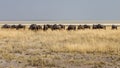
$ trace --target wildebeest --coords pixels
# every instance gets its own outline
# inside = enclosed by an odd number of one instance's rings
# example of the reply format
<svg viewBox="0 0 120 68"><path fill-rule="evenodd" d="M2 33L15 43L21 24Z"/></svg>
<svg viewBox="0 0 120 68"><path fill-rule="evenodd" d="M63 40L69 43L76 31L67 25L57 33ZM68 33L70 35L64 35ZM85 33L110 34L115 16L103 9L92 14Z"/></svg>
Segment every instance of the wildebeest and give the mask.
<svg viewBox="0 0 120 68"><path fill-rule="evenodd" d="M61 28L61 26L56 24L54 24L51 29L54 30L60 30Z"/></svg>
<svg viewBox="0 0 120 68"><path fill-rule="evenodd" d="M76 30L76 26L74 25L69 25L67 29L68 30Z"/></svg>
<svg viewBox="0 0 120 68"><path fill-rule="evenodd" d="M48 28L52 28L53 25L48 24L46 25Z"/></svg>
<svg viewBox="0 0 120 68"><path fill-rule="evenodd" d="M7 24L5 24L0 28L5 28L6 29L11 28L11 26Z"/></svg>
<svg viewBox="0 0 120 68"><path fill-rule="evenodd" d="M94 25L93 23L92 29L98 29L98 25Z"/></svg>
<svg viewBox="0 0 120 68"><path fill-rule="evenodd" d="M39 28L38 29L38 25L34 24L31 24L29 28L31 30L38 30Z"/></svg>
<svg viewBox="0 0 120 68"><path fill-rule="evenodd" d="M78 25L78 31L80 29L84 29L84 26L82 25Z"/></svg>
<svg viewBox="0 0 120 68"><path fill-rule="evenodd" d="M92 29L106 29L106 26L100 24L94 25L94 23Z"/></svg>
<svg viewBox="0 0 120 68"><path fill-rule="evenodd" d="M43 25L43 29L44 31L48 30L48 25Z"/></svg>
<svg viewBox="0 0 120 68"><path fill-rule="evenodd" d="M20 24L16 26L17 31L19 29L25 29L25 25L22 25Z"/></svg>
<svg viewBox="0 0 120 68"><path fill-rule="evenodd" d="M85 29L90 29L90 26L85 24L84 26L83 24L84 28Z"/></svg>
<svg viewBox="0 0 120 68"><path fill-rule="evenodd" d="M65 29L65 25L59 24L60 27L61 25L61 29Z"/></svg>
<svg viewBox="0 0 120 68"><path fill-rule="evenodd" d="M42 26L41 25L37 25L38 30L42 30Z"/></svg>
<svg viewBox="0 0 120 68"><path fill-rule="evenodd" d="M17 27L17 25L11 25L11 29L16 29Z"/></svg>
<svg viewBox="0 0 120 68"><path fill-rule="evenodd" d="M117 26L116 25L112 25L111 29L116 29L117 31Z"/></svg>

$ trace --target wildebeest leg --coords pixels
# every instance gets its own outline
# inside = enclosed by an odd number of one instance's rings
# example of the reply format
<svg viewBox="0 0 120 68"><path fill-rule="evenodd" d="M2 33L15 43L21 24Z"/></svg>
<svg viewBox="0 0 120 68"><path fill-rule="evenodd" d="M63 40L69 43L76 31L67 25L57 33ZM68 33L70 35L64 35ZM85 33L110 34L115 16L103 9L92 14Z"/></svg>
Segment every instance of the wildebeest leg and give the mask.
<svg viewBox="0 0 120 68"><path fill-rule="evenodd" d="M25 30L25 27L22 28Z"/></svg>
<svg viewBox="0 0 120 68"><path fill-rule="evenodd" d="M17 26L16 30L20 29L18 28Z"/></svg>
<svg viewBox="0 0 120 68"><path fill-rule="evenodd" d="M90 30L90 27L89 28Z"/></svg>
<svg viewBox="0 0 120 68"><path fill-rule="evenodd" d="M104 29L106 30L106 26Z"/></svg>

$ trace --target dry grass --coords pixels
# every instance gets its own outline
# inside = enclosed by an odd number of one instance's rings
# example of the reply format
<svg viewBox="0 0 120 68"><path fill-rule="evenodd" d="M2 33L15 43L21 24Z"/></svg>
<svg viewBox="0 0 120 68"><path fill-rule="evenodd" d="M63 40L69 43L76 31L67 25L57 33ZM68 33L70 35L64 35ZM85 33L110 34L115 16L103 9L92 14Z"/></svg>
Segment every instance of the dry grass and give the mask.
<svg viewBox="0 0 120 68"><path fill-rule="evenodd" d="M48 41L51 40L53 40L50 42L54 43L49 46L49 47L52 51L56 51L57 53L57 51L68 52L85 52L83 53L90 52L119 52L120 48L120 41L119 43L120 39L119 40L120 36L120 31L116 31L106 30L108 31L102 30L87 30L83 31L79 31L65 32L62 33L60 32L61 33L57 32L58 33L60 34L54 34L56 35L52 37L55 39L48 39Z"/></svg>
<svg viewBox="0 0 120 68"><path fill-rule="evenodd" d="M3 60L3 59L8 62L15 61L19 64L20 63L24 63L22 68L26 66L42 66L42 67L46 66L51 67L55 67L55 63L51 61L53 61L56 59L58 60L62 58L55 54L62 53L72 53L87 54L94 53L94 54L98 53L103 54L101 53L108 54L120 55L120 30L109 30L111 29L103 30L86 30L68 31L64 30L60 31L49 31L51 30L44 32L45 31L40 31L36 32L27 30L6 30L0 29L0 59ZM13 65L14 67L14 64Z"/></svg>
<svg viewBox="0 0 120 68"><path fill-rule="evenodd" d="M11 48L12 45L12 47L16 46L15 47L17 46L20 47L17 51L15 50L17 52L21 51L21 49L23 50L27 50L24 48L28 48L30 47L34 48L38 48L42 45L44 46L42 47L47 47L47 49L49 49L54 52L81 52L85 53L90 52L119 52L120 48L120 41L119 43L120 39L119 40L120 36L120 31L118 30L87 30L71 31L50 31L50 30L46 32L42 31L35 32L26 30L25 31L23 30L18 31L16 30L0 30L0 41L2 44L3 42L5 46L3 47L7 46L7 48ZM18 43L19 45L19 46L17 45ZM17 43L14 42L19 42ZM37 44L38 43L40 44Z"/></svg>

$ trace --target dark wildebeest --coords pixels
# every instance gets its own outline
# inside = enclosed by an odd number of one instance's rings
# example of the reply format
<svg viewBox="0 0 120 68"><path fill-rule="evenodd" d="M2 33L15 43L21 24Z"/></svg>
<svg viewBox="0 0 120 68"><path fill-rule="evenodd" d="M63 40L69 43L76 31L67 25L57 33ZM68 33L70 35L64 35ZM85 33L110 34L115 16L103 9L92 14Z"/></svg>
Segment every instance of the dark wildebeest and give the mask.
<svg viewBox="0 0 120 68"><path fill-rule="evenodd" d="M98 24L98 28L101 29L106 29L106 26L104 25Z"/></svg>
<svg viewBox="0 0 120 68"><path fill-rule="evenodd" d="M61 29L65 29L65 25L59 24L60 27L61 25Z"/></svg>
<svg viewBox="0 0 120 68"><path fill-rule="evenodd" d="M84 26L80 25L78 25L78 31L80 29L84 29Z"/></svg>
<svg viewBox="0 0 120 68"><path fill-rule="evenodd" d="M5 28L6 29L11 28L11 26L6 24L5 24L0 28Z"/></svg>
<svg viewBox="0 0 120 68"><path fill-rule="evenodd" d="M40 30L42 30L42 26L41 25L37 25L37 29Z"/></svg>
<svg viewBox="0 0 120 68"><path fill-rule="evenodd" d="M60 30L61 28L61 26L56 24L54 24L51 29L54 30Z"/></svg>
<svg viewBox="0 0 120 68"><path fill-rule="evenodd" d="M48 30L48 26L47 25L43 25L43 29L44 31Z"/></svg>
<svg viewBox="0 0 120 68"><path fill-rule="evenodd" d="M31 30L38 30L38 26L35 24L31 24L29 28Z"/></svg>
<svg viewBox="0 0 120 68"><path fill-rule="evenodd" d="M19 24L18 26L17 24L16 30L21 29L25 29L26 26L24 25Z"/></svg>
<svg viewBox="0 0 120 68"><path fill-rule="evenodd" d="M76 30L76 26L74 25L69 25L67 29L68 30Z"/></svg>
<svg viewBox="0 0 120 68"><path fill-rule="evenodd" d="M16 29L17 27L17 25L11 25L11 29Z"/></svg>
<svg viewBox="0 0 120 68"><path fill-rule="evenodd" d="M111 29L116 29L117 31L117 26L116 25L112 25Z"/></svg>
<svg viewBox="0 0 120 68"><path fill-rule="evenodd" d="M106 29L106 26L100 24L96 25L93 24L92 30L93 29Z"/></svg>
<svg viewBox="0 0 120 68"><path fill-rule="evenodd" d="M97 25L94 25L93 23L92 29L98 29Z"/></svg>
<svg viewBox="0 0 120 68"><path fill-rule="evenodd" d="M84 28L85 29L90 29L90 26L85 24L84 26L83 24Z"/></svg>
<svg viewBox="0 0 120 68"><path fill-rule="evenodd" d="M48 28L52 28L53 25L47 24Z"/></svg>

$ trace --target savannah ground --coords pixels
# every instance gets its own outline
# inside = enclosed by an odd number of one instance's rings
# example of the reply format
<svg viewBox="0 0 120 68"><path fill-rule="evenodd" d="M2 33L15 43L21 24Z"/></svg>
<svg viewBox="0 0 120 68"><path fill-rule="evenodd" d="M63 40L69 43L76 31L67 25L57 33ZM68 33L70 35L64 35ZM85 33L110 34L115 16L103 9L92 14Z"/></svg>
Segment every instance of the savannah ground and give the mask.
<svg viewBox="0 0 120 68"><path fill-rule="evenodd" d="M0 68L120 68L120 29L116 30L111 30L110 27L107 27L107 30L96 30L88 29L84 30L68 31L64 30L52 31L51 30L45 31L40 30L36 32L28 30L23 30L5 29L0 29Z"/></svg>

